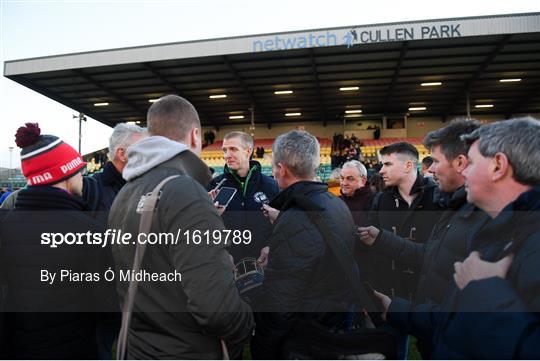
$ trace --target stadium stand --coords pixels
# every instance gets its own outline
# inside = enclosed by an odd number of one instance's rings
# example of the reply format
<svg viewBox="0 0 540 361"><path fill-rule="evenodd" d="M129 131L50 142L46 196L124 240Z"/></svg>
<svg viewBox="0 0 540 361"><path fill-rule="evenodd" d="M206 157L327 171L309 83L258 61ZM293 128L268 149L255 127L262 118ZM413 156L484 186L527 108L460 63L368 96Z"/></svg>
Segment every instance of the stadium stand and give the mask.
<svg viewBox="0 0 540 361"><path fill-rule="evenodd" d="M222 148L223 141L220 140L204 148L201 154L201 158L208 166L213 168L217 174L223 173L224 162ZM263 174L267 175L271 175L272 169L271 165L272 159L272 147L274 139L270 138L268 139L256 139L255 141L254 148L261 147L265 148L265 153L263 159L257 158L255 159L261 164ZM330 139L322 138L318 138L321 148L321 166L319 169L319 175L324 180L329 176L331 168L330 164L331 146L332 142Z"/></svg>
<svg viewBox="0 0 540 361"><path fill-rule="evenodd" d="M368 158L373 158L377 159L377 154L380 149L385 146L391 144L404 141L413 144L417 149L419 153L421 161L426 155L427 157L430 153L424 146L422 142L424 138L420 137L416 138L412 137L406 137L402 138L389 138L374 140L362 140L364 144L360 148L364 156Z"/></svg>
<svg viewBox="0 0 540 361"><path fill-rule="evenodd" d="M390 138L375 140L362 140L363 144L360 148L366 160L371 159L378 162L378 151L383 147L390 144L403 141L411 143L418 149L420 156L420 160L430 154L423 145L421 137L417 138L407 137L409 138ZM223 141L219 140L203 149L201 157L204 162L215 170L216 174L222 174L224 163L222 148ZM321 149L321 164L318 174L324 182L327 180L331 172L331 152L332 140L327 138L318 138ZM271 175L272 150L272 146L274 139L271 138L267 139L255 139L254 148L261 147L265 148L265 153L262 159L257 158L262 167L262 174Z"/></svg>

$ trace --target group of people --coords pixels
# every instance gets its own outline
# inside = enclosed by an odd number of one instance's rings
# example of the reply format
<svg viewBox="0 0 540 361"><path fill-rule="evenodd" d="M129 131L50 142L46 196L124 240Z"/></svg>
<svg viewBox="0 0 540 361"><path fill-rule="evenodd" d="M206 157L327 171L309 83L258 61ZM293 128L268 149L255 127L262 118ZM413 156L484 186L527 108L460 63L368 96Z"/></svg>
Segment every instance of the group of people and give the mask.
<svg viewBox="0 0 540 361"><path fill-rule="evenodd" d="M363 155L360 147L363 145L362 141L357 138L353 133L350 138L345 135L336 133L333 137L333 140L331 150L332 153L331 158L331 168L334 169L342 166L346 162L352 160L359 160L363 161Z"/></svg>
<svg viewBox="0 0 540 361"><path fill-rule="evenodd" d="M481 126L473 120L461 120L428 134L423 141L433 161L427 170L433 177L425 177L419 170L419 153L413 145L402 142L381 148L383 191L374 191L367 182L368 170L357 158L346 159L340 167L340 196L331 195L326 184L315 180L320 161L320 146L314 135L296 130L277 136L272 148L272 177L262 174L260 164L253 159L253 137L243 132L229 132L223 139L224 173L212 179L208 168L199 158L202 149L200 120L193 105L179 96L167 95L152 104L147 112L147 130L124 124L118 125L111 137L110 159L100 176L83 177L84 162L75 150L55 136L41 134L38 126L30 123L18 130L16 138L28 187L18 192L12 210L0 212L0 253L3 316L0 320L0 352L8 358L109 358L121 325L120 312L128 302L133 302L133 313L121 324L127 334L126 358L219 359L226 355L241 359L244 345L250 343L251 355L257 359L320 357L311 346L325 347L325 338L353 340L356 350L342 345L335 350L336 358L361 353L374 357L407 357L408 334L415 336L423 358L539 358L540 252L540 123L532 118L508 120ZM41 242L42 233L104 232L106 228L137 236L146 206L156 185L171 177L159 193L150 226L151 234L176 234L176 242L147 244L142 258L138 242L118 242L106 247L67 245L47 249ZM182 281L139 281L134 294L133 281L43 282L43 271L68 269L75 273L131 272L137 261L146 273L180 272ZM247 260L265 273L262 282L254 284L249 299L237 290L238 264ZM236 190L225 207L217 202L220 190L227 188ZM223 235L236 231L249 232L249 239L230 238L225 242ZM316 346L302 338L316 333L321 337ZM373 327L385 337L374 338Z"/></svg>

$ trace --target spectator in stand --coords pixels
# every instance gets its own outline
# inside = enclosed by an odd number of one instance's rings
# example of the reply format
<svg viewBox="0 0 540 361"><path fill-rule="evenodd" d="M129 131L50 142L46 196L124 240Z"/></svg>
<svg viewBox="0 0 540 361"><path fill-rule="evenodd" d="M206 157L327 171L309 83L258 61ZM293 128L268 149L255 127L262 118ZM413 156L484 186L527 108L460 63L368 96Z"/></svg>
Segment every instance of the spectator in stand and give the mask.
<svg viewBox="0 0 540 361"><path fill-rule="evenodd" d="M340 152L339 150L335 150L332 152L331 159L331 169L334 169L339 167L338 163L339 164L341 160Z"/></svg>

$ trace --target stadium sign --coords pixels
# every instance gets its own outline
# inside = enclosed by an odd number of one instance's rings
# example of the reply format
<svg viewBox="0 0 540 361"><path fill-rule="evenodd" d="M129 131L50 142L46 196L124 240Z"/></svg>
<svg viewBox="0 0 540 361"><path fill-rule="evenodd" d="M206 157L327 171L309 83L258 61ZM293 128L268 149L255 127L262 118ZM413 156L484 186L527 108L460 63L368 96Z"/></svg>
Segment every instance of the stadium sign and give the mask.
<svg viewBox="0 0 540 361"><path fill-rule="evenodd" d="M283 36L277 35L253 41L252 52L264 51L283 50L307 48L344 45L348 48L356 44L361 44L430 39L436 39L461 37L461 23L449 23L431 26L389 27L379 27L362 30L362 28L353 28L343 34L343 31L333 32L328 31L324 32L310 32L305 34L292 36Z"/></svg>
<svg viewBox="0 0 540 361"><path fill-rule="evenodd" d="M540 24L537 14L521 15L522 16L490 17L431 21L359 26L350 28L340 28L320 30L305 32L295 32L260 36L252 39L251 52L259 52L321 47L336 46L345 46L349 48L358 44L364 44L437 39L454 38L469 36L508 34L524 32L540 31Z"/></svg>
<svg viewBox="0 0 540 361"><path fill-rule="evenodd" d="M540 32L540 13L530 13L481 17L418 21L343 27L235 37L153 45L88 52L9 61L4 62L4 76L10 76L67 69L117 65L143 62L147 62L237 54L266 52L297 49L327 47L340 47L345 51L358 45L423 40L446 39L478 36L503 35Z"/></svg>

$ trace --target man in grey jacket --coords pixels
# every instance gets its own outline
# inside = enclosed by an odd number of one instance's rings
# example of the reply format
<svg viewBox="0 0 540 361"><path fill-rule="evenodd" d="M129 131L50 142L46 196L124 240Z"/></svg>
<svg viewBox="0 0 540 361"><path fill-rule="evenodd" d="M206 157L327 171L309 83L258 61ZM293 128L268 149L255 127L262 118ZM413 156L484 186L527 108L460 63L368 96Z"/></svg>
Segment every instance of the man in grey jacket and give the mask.
<svg viewBox="0 0 540 361"><path fill-rule="evenodd" d="M144 359L222 359L221 339L230 346L243 344L252 333L253 317L249 306L241 300L234 283L232 267L223 236L220 243L217 239L224 229L223 222L204 187L211 179L209 169L197 156L201 152L200 123L196 109L186 99L173 95L168 95L155 102L148 111L147 120L149 137L133 145L128 151L129 161L122 173L127 182L115 199L109 217L109 227L133 235L132 241L137 239L140 217L137 209L146 194L152 191L159 182L172 175L180 175L163 186L152 223L151 233L157 235L173 234L177 240L147 245L141 268L145 272L155 274L181 274L181 280L140 282L134 304L134 310L128 335L127 358ZM136 244L114 244L113 254L118 274L132 269ZM129 282L116 278L121 305L125 300ZM203 235L207 230L211 240L196 238L193 234Z"/></svg>

